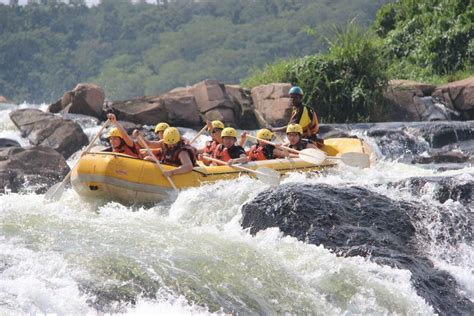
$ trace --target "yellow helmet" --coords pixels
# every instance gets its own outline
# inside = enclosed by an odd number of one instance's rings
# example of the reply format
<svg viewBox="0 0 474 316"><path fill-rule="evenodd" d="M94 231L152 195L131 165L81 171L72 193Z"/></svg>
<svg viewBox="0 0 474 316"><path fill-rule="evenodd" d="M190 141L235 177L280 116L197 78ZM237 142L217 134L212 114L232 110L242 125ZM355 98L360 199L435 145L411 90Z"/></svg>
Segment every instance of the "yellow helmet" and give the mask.
<svg viewBox="0 0 474 316"><path fill-rule="evenodd" d="M114 137L118 137L122 138L122 137L118 129L114 127L115 128L110 129L108 134L107 138Z"/></svg>
<svg viewBox="0 0 474 316"><path fill-rule="evenodd" d="M161 132L165 131L169 126L170 128L169 124L168 124L164 122L161 122L157 124L154 130L155 133Z"/></svg>
<svg viewBox="0 0 474 316"><path fill-rule="evenodd" d="M180 141L181 137L181 136L177 128L173 127L169 127L164 131L163 140L165 144L170 145L176 144Z"/></svg>
<svg viewBox="0 0 474 316"><path fill-rule="evenodd" d="M224 129L225 128L224 124L220 121L219 120L215 120L211 122L211 130L216 128L220 129Z"/></svg>
<svg viewBox="0 0 474 316"><path fill-rule="evenodd" d="M286 131L287 135L289 133L299 133L300 135L303 134L303 130L300 124L289 124L287 127Z"/></svg>
<svg viewBox="0 0 474 316"><path fill-rule="evenodd" d="M261 129L256 133L257 138L260 138L266 140L271 141L273 137L273 133L269 130L264 128L265 129Z"/></svg>
<svg viewBox="0 0 474 316"><path fill-rule="evenodd" d="M232 137L237 138L237 131L233 128L229 127L222 129L221 135L222 139L224 137Z"/></svg>

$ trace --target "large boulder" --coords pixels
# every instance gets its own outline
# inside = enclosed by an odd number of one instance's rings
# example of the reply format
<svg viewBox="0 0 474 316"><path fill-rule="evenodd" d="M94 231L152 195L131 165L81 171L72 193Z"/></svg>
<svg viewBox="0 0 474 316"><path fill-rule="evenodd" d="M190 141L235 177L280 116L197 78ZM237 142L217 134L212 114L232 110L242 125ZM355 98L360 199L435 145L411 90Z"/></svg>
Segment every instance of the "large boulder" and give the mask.
<svg viewBox="0 0 474 316"><path fill-rule="evenodd" d="M198 127L202 125L202 121L194 97L185 91L178 90L173 92L173 91L161 96L147 97L143 97L131 100L114 102L109 105L111 109L115 112L120 120L132 122L137 124L154 125L159 122L163 121L175 126Z"/></svg>
<svg viewBox="0 0 474 316"><path fill-rule="evenodd" d="M388 111L386 119L393 121L416 121L429 120L426 106L423 103L422 98L431 96L431 94L434 90L435 86L414 81L406 80L390 80L388 85L384 93L385 102L390 105L390 110Z"/></svg>
<svg viewBox="0 0 474 316"><path fill-rule="evenodd" d="M230 125L237 126L240 120L241 112L241 106L237 103L232 101L228 94L226 92L225 85L221 84L216 80L205 80L190 87L189 92L194 96L199 111L204 116L206 120L220 120L226 123L226 125Z"/></svg>
<svg viewBox="0 0 474 316"><path fill-rule="evenodd" d="M437 89L433 92L433 96L453 109L460 112L462 119L467 120L474 120L474 76L466 79L458 81L452 82L448 84L435 88Z"/></svg>
<svg viewBox="0 0 474 316"><path fill-rule="evenodd" d="M472 224L463 214L453 214L445 207L393 200L387 197L360 187L345 187L322 184L286 184L262 192L242 207L242 227L249 228L251 235L270 227L278 227L283 234L294 237L303 242L316 245L321 245L343 256L362 256L381 265L409 270L411 274L412 283L418 294L426 300L434 309L436 313L461 315L472 314L474 303L469 300L468 295L458 290L458 285L455 279L445 271L437 269L417 241L424 238L434 238L445 241L454 247L465 242L470 243L473 237ZM440 218L446 230L437 232L434 236L429 232L424 230L425 224L433 222L433 218ZM459 236L451 236L450 230L460 231ZM426 213L425 208L433 208L430 212Z"/></svg>
<svg viewBox="0 0 474 316"><path fill-rule="evenodd" d="M31 190L39 193L43 193L52 185L62 180L69 171L69 168L63 156L51 148L38 146L29 148L12 147L8 148L0 148L0 193L5 193L5 189L14 192L18 192L24 190L28 191Z"/></svg>
<svg viewBox="0 0 474 316"><path fill-rule="evenodd" d="M35 109L23 109L10 112L10 117L13 122L20 130L23 137L27 137L30 143L35 146L44 146L53 148L60 153L67 159L75 152L80 149L89 142L87 137L84 133L79 125L73 121L64 119L58 116Z"/></svg>
<svg viewBox="0 0 474 316"><path fill-rule="evenodd" d="M65 92L62 98L48 107L48 111L52 113L57 113L59 112L81 114L99 118L103 118L103 108L105 97L104 90L100 87L94 84L84 83L80 83L71 91Z"/></svg>
<svg viewBox="0 0 474 316"><path fill-rule="evenodd" d="M227 125L250 129L258 128L258 123L256 119L251 98L249 92L236 85L224 85L215 80L205 80L192 86L177 88L159 96L142 97L130 100L120 101L109 104L110 109L116 113L119 119L139 124L153 125L161 121L168 122L170 125L197 128L201 128L205 120L221 120Z"/></svg>
<svg viewBox="0 0 474 316"><path fill-rule="evenodd" d="M256 129L262 126L259 122L254 108L252 99L250 91L241 87L238 85L224 85L225 91L228 96L233 103L240 108L241 117L239 119L239 127L243 129Z"/></svg>
<svg viewBox="0 0 474 316"><path fill-rule="evenodd" d="M291 108L289 104L288 92L292 85L285 83L273 83L275 84L261 85L253 88L251 91L252 98L255 110L261 126L280 126L288 124L291 114Z"/></svg>

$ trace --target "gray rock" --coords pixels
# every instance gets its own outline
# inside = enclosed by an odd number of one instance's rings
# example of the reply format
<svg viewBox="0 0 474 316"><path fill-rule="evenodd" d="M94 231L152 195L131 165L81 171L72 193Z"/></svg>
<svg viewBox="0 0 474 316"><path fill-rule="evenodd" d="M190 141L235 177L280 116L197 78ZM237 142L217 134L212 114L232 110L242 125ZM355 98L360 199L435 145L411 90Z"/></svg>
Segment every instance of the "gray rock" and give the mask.
<svg viewBox="0 0 474 316"><path fill-rule="evenodd" d="M0 138L0 148L13 147L21 147L21 146L17 141L10 139L4 138Z"/></svg>
<svg viewBox="0 0 474 316"><path fill-rule="evenodd" d="M105 95L103 89L97 85L85 83L80 83L71 91L65 92L61 99L52 104L48 107L48 111L52 113L57 113L59 112L81 114L91 116L98 118L103 118L103 104L105 99Z"/></svg>
<svg viewBox="0 0 474 316"><path fill-rule="evenodd" d="M23 137L27 137L30 143L35 146L42 146L51 147L63 155L66 159L89 142L87 137L78 124L70 120L66 120L58 116L35 109L22 109L10 112L10 117L14 123L20 130Z"/></svg>
<svg viewBox="0 0 474 316"><path fill-rule="evenodd" d="M52 148L38 146L29 148L12 147L8 148L0 148L0 193L5 193L5 189L15 192L28 191L34 191L38 193L43 193L52 185L61 181L70 170L63 156Z"/></svg>

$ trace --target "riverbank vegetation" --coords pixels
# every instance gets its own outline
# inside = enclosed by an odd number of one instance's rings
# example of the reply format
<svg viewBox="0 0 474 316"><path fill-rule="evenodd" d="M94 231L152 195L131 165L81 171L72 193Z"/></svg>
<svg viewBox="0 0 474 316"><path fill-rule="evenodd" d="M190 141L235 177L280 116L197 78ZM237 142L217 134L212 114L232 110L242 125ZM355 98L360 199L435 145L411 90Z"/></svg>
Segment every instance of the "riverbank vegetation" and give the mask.
<svg viewBox="0 0 474 316"><path fill-rule="evenodd" d="M249 69L263 66L276 60L300 57L327 50L327 43L323 38L332 38L333 25L341 25L356 17L361 26L366 27L373 23L377 10L390 0L332 0L264 0L260 1L246 0L195 1L189 0L162 1L161 5L149 4L144 1L132 4L130 0L102 0L98 6L87 7L84 0L70 0L68 4L58 0L35 0L24 6L18 5L18 1L10 1L10 5L0 4L0 93L13 101L46 102L56 100L63 92L71 89L79 82L92 82L104 87L108 99L114 100L161 93L177 87L195 83L208 78L216 79L227 83L238 83L249 74ZM319 37L314 40L309 31L316 29Z"/></svg>
<svg viewBox="0 0 474 316"><path fill-rule="evenodd" d="M457 0L426 0L422 1L403 0L383 6L377 13L376 20L369 30L363 30L352 21L331 39L328 40L329 48L327 52L295 59L281 60L274 64L269 64L261 69L254 70L252 75L242 81L243 85L249 87L272 82L289 82L300 85L306 91L305 100L306 104L316 106L321 117L326 122L348 122L377 120L383 116L384 109L381 94L389 79L406 79L435 84L441 84L451 81L458 80L474 75L473 60L474 54L474 6L471 1Z"/></svg>

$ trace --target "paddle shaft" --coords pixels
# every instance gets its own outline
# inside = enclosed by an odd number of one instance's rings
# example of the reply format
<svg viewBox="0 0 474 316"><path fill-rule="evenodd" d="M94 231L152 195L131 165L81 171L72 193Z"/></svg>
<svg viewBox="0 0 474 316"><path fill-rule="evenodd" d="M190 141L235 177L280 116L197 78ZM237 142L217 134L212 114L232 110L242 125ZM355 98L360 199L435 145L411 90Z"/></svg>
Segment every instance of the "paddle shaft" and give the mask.
<svg viewBox="0 0 474 316"><path fill-rule="evenodd" d="M205 125L191 140L189 143L189 145L190 145L196 141L198 137L202 135L207 128L207 125Z"/></svg>
<svg viewBox="0 0 474 316"><path fill-rule="evenodd" d="M138 139L145 147L149 156L153 159L158 167L162 173L165 171L161 165L159 161L148 146L147 144L140 135L138 135ZM178 191L178 190L175 184L172 179L168 176L166 176L166 178L174 190Z"/></svg>
<svg viewBox="0 0 474 316"><path fill-rule="evenodd" d="M88 145L83 151L80 155L88 153L99 137L110 121L108 120L104 122L104 123L96 134L92 140ZM52 192L51 196L54 196L62 186L64 186L67 181L71 176L73 170L78 163L79 159L76 163L70 170L64 178L60 185L55 188L54 192ZM47 191L45 195L49 193Z"/></svg>
<svg viewBox="0 0 474 316"><path fill-rule="evenodd" d="M253 173L258 174L265 176L269 176L265 174L256 170L240 166L235 165L231 165L228 167L230 167ZM205 159L224 165L227 165L227 163L221 160L217 159L207 156L205 156Z"/></svg>
<svg viewBox="0 0 474 316"><path fill-rule="evenodd" d="M256 110L254 110L254 112L258 118L259 122L260 120L263 126L266 122L267 124L267 126L271 128L269 129L273 129L273 126L267 123L260 113ZM275 131L273 134L278 140L283 142L283 140Z"/></svg>
<svg viewBox="0 0 474 316"><path fill-rule="evenodd" d="M251 135L247 135L247 137L260 141L260 142L275 146L289 151L293 153L299 154L301 152L297 150L283 145L277 144L273 142L262 139Z"/></svg>

